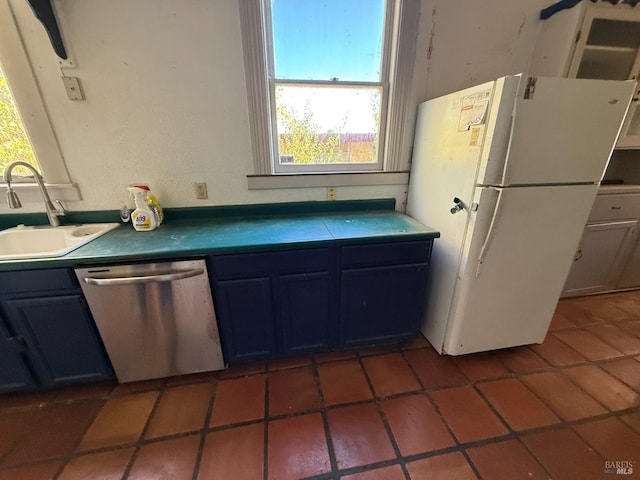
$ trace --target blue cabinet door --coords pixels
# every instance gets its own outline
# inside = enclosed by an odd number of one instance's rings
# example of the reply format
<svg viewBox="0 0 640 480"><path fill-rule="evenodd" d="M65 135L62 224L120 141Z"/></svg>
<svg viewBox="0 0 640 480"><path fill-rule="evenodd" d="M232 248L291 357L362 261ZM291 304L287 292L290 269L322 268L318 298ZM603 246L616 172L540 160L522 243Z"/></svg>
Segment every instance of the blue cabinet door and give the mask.
<svg viewBox="0 0 640 480"><path fill-rule="evenodd" d="M8 319L14 331L23 338L27 348L23 352L41 386L61 385L114 378L113 373L85 301L80 293L64 295L46 296L34 298L9 299L3 303L8 314Z"/></svg>
<svg viewBox="0 0 640 480"><path fill-rule="evenodd" d="M423 306L426 282L427 264L388 266L343 270L340 279L340 333L341 345L346 347L368 345L409 339L417 335Z"/></svg>
<svg viewBox="0 0 640 480"><path fill-rule="evenodd" d="M18 336L10 334L0 319L0 393L31 389L36 387L34 379L26 364L22 355L26 346L23 339Z"/></svg>
<svg viewBox="0 0 640 480"><path fill-rule="evenodd" d="M285 354L291 354L325 350L329 342L330 311L329 272L323 272L286 275L282 275L279 280L281 321L279 328L282 340L282 349Z"/></svg>
<svg viewBox="0 0 640 480"><path fill-rule="evenodd" d="M331 307L329 265L331 257L329 248L314 248L268 252L235 254L212 256L206 259L214 293L214 301L225 357L229 363L270 358L326 349L330 334L329 319L331 311L336 311Z"/></svg>
<svg viewBox="0 0 640 480"><path fill-rule="evenodd" d="M266 358L273 356L276 352L274 333L275 329L271 282L269 277L245 279L216 281L214 289L215 304L225 359L231 364L235 362Z"/></svg>

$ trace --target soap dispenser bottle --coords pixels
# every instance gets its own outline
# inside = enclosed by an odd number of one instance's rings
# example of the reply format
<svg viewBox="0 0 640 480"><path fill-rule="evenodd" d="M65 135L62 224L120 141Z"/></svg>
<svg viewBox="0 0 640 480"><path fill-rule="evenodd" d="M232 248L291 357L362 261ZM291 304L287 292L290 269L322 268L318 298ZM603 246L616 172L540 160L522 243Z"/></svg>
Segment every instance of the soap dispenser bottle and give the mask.
<svg viewBox="0 0 640 480"><path fill-rule="evenodd" d="M147 190L137 187L129 187L129 191L134 197L136 208L131 215L131 220L136 231L150 231L158 227L158 222L150 200L148 198Z"/></svg>

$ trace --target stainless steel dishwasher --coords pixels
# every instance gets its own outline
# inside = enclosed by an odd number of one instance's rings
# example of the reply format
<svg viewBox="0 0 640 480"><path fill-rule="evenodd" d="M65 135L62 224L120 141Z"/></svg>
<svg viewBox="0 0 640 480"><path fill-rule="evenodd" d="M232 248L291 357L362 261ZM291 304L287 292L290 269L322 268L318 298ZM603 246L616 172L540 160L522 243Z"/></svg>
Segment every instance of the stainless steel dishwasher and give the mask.
<svg viewBox="0 0 640 480"><path fill-rule="evenodd" d="M126 382L223 369L224 364L205 260L197 260L75 269L77 275L119 382Z"/></svg>

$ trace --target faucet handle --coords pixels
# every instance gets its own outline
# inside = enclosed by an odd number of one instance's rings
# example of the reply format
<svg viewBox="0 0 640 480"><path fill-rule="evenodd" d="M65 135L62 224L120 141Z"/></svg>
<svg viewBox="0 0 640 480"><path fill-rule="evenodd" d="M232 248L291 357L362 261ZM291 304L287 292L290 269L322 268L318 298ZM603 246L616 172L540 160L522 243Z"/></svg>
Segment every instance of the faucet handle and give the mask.
<svg viewBox="0 0 640 480"><path fill-rule="evenodd" d="M68 210L64 205L61 200L55 200L55 202L60 208L56 210L57 215L64 215L69 212L68 211Z"/></svg>

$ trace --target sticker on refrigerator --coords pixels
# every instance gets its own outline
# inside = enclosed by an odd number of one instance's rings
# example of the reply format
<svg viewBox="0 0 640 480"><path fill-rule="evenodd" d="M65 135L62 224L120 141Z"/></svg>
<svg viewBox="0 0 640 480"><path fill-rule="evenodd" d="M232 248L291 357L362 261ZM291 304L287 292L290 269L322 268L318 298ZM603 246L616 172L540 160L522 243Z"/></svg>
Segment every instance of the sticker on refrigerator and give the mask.
<svg viewBox="0 0 640 480"><path fill-rule="evenodd" d="M470 139L469 146L477 146L480 135L481 127L478 126L476 127L471 128L471 135Z"/></svg>
<svg viewBox="0 0 640 480"><path fill-rule="evenodd" d="M458 128L458 131L466 131L470 130L471 126L483 124L485 120L486 113L488 106L491 93L491 89L469 95L462 98L462 102L460 108L460 116Z"/></svg>
<svg viewBox="0 0 640 480"><path fill-rule="evenodd" d="M537 81L537 77L528 77L526 86L524 94L524 99L533 99L533 98L535 91Z"/></svg>

